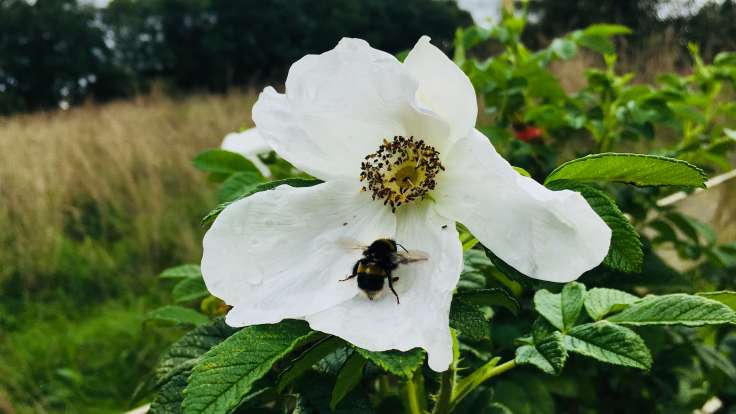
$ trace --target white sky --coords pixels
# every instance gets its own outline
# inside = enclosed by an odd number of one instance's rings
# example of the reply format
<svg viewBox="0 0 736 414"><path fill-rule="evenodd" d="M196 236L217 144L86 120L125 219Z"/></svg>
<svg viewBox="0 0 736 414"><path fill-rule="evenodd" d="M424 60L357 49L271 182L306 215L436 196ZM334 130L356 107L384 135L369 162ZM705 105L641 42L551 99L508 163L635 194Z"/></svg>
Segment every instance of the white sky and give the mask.
<svg viewBox="0 0 736 414"><path fill-rule="evenodd" d="M500 13L502 0L456 0L460 8L469 12L477 25L484 27L489 27L496 23L500 17ZM716 3L721 4L725 0L670 0L662 4L658 9L658 17L663 18L681 16L685 16L694 13L708 3ZM95 5L99 7L104 7L112 0L78 0L82 3Z"/></svg>
<svg viewBox="0 0 736 414"><path fill-rule="evenodd" d="M669 1L659 6L657 12L660 19L672 17L686 16L694 13L701 9L705 4L712 3L722 4L724 0L669 0Z"/></svg>
<svg viewBox="0 0 736 414"><path fill-rule="evenodd" d="M461 9L470 13L476 25L487 28L497 23L500 18L502 0L457 0L458 6Z"/></svg>
<svg viewBox="0 0 736 414"><path fill-rule="evenodd" d="M460 8L469 12L477 25L488 28L497 22L500 17L500 13L502 0L456 0ZM696 12L705 5L709 3L716 3L721 4L725 0L669 0L659 6L657 11L659 18L664 18L690 15Z"/></svg>
<svg viewBox="0 0 736 414"><path fill-rule="evenodd" d="M90 4L95 5L99 7L105 7L111 1L109 0L79 0L80 3L85 4Z"/></svg>

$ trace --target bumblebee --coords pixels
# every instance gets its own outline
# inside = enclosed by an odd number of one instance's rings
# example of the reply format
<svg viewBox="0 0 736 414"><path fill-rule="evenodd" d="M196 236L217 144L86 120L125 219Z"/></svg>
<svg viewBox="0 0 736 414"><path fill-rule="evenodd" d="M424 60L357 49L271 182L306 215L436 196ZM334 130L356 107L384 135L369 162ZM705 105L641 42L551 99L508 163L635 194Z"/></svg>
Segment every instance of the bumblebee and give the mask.
<svg viewBox="0 0 736 414"><path fill-rule="evenodd" d="M386 279L388 287L396 298L397 304L401 303L393 285L400 278L393 276L393 272L400 265L428 259L426 257L417 253L411 253L395 241L391 239L377 239L368 246L361 247L363 251L363 257L356 262L350 275L339 281L346 281L357 277L357 285L371 301L383 291ZM397 251L400 246L405 252Z"/></svg>

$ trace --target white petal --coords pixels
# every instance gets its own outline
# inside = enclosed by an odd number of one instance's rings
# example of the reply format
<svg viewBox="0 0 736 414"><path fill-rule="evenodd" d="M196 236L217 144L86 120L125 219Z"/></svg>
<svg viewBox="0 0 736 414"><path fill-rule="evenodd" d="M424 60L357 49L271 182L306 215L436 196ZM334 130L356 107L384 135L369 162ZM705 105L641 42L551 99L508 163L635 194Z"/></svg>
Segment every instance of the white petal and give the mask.
<svg viewBox="0 0 736 414"><path fill-rule="evenodd" d="M419 101L447 122L450 127L450 140L454 141L468 135L475 126L478 111L476 94L470 80L461 69L440 50L430 43L430 37L423 36L408 55L404 62L404 67L419 81L419 87L417 93Z"/></svg>
<svg viewBox="0 0 736 414"><path fill-rule="evenodd" d="M271 174L269 169L260 159L257 155L269 153L272 150L255 128L251 128L245 131L237 133L230 133L225 136L221 145L222 149L240 154L253 163L259 171L265 177L270 177Z"/></svg>
<svg viewBox="0 0 736 414"><path fill-rule="evenodd" d="M395 232L395 217L381 203L371 201L369 195L360 192L356 182L330 182L307 188L294 188L284 185L273 190L261 192L231 204L221 213L205 236L202 272L209 292L235 307L227 316L228 325L237 326L277 322L285 318L299 318L322 310L346 300L359 293L352 285L339 280L350 274L353 265L361 255L361 250L346 248L342 240L348 239L367 244L378 238L390 236Z"/></svg>
<svg viewBox="0 0 736 414"><path fill-rule="evenodd" d="M261 154L270 152L271 148L265 141L255 128L251 128L241 132L235 132L227 134L224 139L221 146L222 149L237 153L244 155Z"/></svg>
<svg viewBox="0 0 736 414"><path fill-rule="evenodd" d="M364 41L356 39L342 39L335 49L319 55L307 55L291 66L286 83L286 94L279 94L272 88L265 88L253 108L253 118L259 131L278 154L298 168L324 180L359 176L361 163L366 155L375 152L383 141L396 135L417 136L432 142L446 141L449 127L433 114L417 108L415 97L418 84L393 56L372 48Z"/></svg>
<svg viewBox="0 0 736 414"><path fill-rule="evenodd" d="M452 295L462 269L462 249L454 223L438 216L427 203L418 206L410 205L397 211L397 228L396 241L410 250L421 250L430 257L427 261L401 265L394 273L401 279L394 284L400 299L400 305L386 286L381 297L370 301L362 294L336 306L306 318L313 329L336 335L358 346L373 351L396 349L404 351L417 347L427 350L429 357L429 367L438 372L446 370L452 360L452 342L449 329L449 312Z"/></svg>
<svg viewBox="0 0 736 414"><path fill-rule="evenodd" d="M526 275L543 280L558 282L565 282L577 279L581 274L601 263L608 251L612 231L593 210L579 193L567 190L561 191L552 191L531 179L520 175L498 154L485 136L477 131L457 142L445 161L447 170L438 178L437 190L434 196L438 211L461 222L487 247L507 263Z"/></svg>

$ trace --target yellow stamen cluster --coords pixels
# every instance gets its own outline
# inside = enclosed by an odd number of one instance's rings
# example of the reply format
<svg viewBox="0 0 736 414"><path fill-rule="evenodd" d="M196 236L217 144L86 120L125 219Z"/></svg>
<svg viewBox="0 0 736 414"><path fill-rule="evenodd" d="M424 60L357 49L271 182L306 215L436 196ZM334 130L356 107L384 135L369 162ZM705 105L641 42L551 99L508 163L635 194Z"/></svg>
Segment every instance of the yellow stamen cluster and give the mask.
<svg viewBox="0 0 736 414"><path fill-rule="evenodd" d="M375 153L367 155L361 165L361 174L360 179L363 184L363 191L371 190L373 199L384 199L384 205L390 205L394 213L397 207L415 200L424 198L427 193L435 188L435 177L440 170L444 170L439 158L439 152L422 140L416 140L412 137L394 136L392 141L385 140Z"/></svg>

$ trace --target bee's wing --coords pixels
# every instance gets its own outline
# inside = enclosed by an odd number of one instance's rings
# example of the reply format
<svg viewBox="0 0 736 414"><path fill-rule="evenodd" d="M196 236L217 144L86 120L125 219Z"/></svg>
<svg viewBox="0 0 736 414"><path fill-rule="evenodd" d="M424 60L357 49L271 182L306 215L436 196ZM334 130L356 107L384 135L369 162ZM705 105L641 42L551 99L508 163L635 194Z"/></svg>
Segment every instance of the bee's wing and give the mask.
<svg viewBox="0 0 736 414"><path fill-rule="evenodd" d="M402 264L406 264L415 262L424 261L429 259L429 255L425 252L416 250L412 250L410 251L397 253L398 258L397 263Z"/></svg>
<svg viewBox="0 0 736 414"><path fill-rule="evenodd" d="M368 247L361 244L358 240L351 238L340 238L336 240L336 244L342 248L348 250L364 250Z"/></svg>

